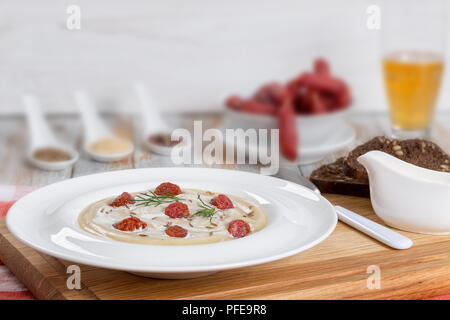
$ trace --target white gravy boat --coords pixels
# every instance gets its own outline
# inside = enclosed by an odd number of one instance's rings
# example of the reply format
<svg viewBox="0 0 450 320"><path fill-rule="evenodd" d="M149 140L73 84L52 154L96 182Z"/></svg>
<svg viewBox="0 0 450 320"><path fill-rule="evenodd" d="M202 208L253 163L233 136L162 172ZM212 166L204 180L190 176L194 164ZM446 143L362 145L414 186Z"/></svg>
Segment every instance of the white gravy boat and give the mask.
<svg viewBox="0 0 450 320"><path fill-rule="evenodd" d="M393 227L404 230L419 233L439 235L450 234L450 173L440 172L422 168L408 163L381 151L371 151L357 158L359 162L365 167L368 173L372 206L375 212L384 222Z"/></svg>

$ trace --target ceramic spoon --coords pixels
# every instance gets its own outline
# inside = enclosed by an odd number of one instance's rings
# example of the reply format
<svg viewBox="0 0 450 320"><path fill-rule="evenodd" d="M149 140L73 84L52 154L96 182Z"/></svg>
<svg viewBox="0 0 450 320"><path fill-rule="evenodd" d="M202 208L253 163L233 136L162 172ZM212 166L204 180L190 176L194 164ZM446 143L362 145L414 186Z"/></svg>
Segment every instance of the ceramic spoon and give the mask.
<svg viewBox="0 0 450 320"><path fill-rule="evenodd" d="M135 90L138 97L141 114L144 122L143 133L143 137L142 137L144 144L149 150L162 155L170 155L173 147L164 146L154 143L149 139L152 135L163 134L171 135L171 131L165 120L161 116L156 100L152 96L144 84L140 83L135 83Z"/></svg>
<svg viewBox="0 0 450 320"><path fill-rule="evenodd" d="M56 139L45 119L41 109L37 97L30 95L24 95L23 100L24 108L29 129L29 144L27 154L28 161L33 165L44 170L61 170L69 167L78 160L79 156L78 152L74 149L64 145ZM55 148L66 152L71 155L71 159L63 161L47 161L36 159L33 155L35 151L42 148Z"/></svg>
<svg viewBox="0 0 450 320"><path fill-rule="evenodd" d="M87 94L83 91L76 91L74 94L75 101L80 111L84 129L84 150L93 159L100 162L110 162L120 160L126 158L132 153L134 148L132 143L130 149L123 152L107 154L93 152L89 147L90 144L105 138L111 138L120 139L109 130L99 116L93 104L90 100Z"/></svg>

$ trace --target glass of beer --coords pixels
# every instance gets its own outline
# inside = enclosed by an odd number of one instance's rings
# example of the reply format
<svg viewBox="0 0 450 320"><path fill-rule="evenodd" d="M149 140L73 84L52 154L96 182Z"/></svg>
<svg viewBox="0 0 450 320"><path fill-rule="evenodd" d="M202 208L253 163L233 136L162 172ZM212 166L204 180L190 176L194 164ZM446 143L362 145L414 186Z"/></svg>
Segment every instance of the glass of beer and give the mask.
<svg viewBox="0 0 450 320"><path fill-rule="evenodd" d="M444 66L443 56L444 50L445 7L442 0L419 1L409 0L393 0L388 2L381 12L386 18L380 23L383 31L383 63L384 80L387 99L390 109L392 136L400 138L428 137L433 119L435 107L438 97Z"/></svg>

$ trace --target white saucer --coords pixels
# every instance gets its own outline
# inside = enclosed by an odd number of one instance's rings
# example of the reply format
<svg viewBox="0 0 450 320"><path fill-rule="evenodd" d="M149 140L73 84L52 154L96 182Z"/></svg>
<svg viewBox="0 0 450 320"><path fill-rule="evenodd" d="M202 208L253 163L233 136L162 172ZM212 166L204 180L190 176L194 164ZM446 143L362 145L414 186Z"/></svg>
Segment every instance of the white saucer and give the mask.
<svg viewBox="0 0 450 320"><path fill-rule="evenodd" d="M321 160L328 155L336 152L350 145L354 140L356 136L355 130L352 126L348 125L344 125L335 134L328 137L327 139L323 140L321 144L314 146L310 146L300 147L299 154L299 158L297 162L300 165L304 165L313 163L317 162Z"/></svg>
<svg viewBox="0 0 450 320"><path fill-rule="evenodd" d="M298 165L312 164L321 160L328 155L338 151L350 145L354 140L356 136L355 128L347 124L340 127L335 134L329 136L318 145L314 145L300 146L299 152L299 158L294 162ZM239 145L235 144L236 150L238 152L245 152L247 156L250 153L258 154L258 144L249 144L248 141L243 145ZM287 163L292 164L292 162L281 156L280 159L280 164ZM265 154L268 154L265 149L259 151ZM270 143L269 148L270 150Z"/></svg>

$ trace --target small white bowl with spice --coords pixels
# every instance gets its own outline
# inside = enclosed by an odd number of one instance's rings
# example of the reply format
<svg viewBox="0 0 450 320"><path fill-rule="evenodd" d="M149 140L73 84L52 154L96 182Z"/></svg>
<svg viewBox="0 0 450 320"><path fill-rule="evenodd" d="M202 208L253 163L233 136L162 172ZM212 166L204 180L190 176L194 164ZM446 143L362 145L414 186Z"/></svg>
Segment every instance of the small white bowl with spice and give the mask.
<svg viewBox="0 0 450 320"><path fill-rule="evenodd" d="M159 104L153 96L149 89L142 83L139 82L134 85L140 108L140 117L142 118L143 122L142 138L143 144L149 151L166 156L170 156L174 147L181 142L181 139L175 140L171 140L171 133L172 131L166 121L162 116L160 112Z"/></svg>
<svg viewBox="0 0 450 320"><path fill-rule="evenodd" d="M26 157L29 163L40 169L50 171L63 170L73 165L79 159L79 154L75 149L60 142L56 138L48 125L42 112L38 98L28 94L23 96L24 109L29 131L29 143L28 150Z"/></svg>
<svg viewBox="0 0 450 320"><path fill-rule="evenodd" d="M114 136L105 136L105 137L93 140L87 141L84 147L85 151L95 160L101 162L108 162L117 161L123 159L127 157L134 151L134 147L132 142L126 139Z"/></svg>
<svg viewBox="0 0 450 320"><path fill-rule="evenodd" d="M93 159L100 162L109 162L118 161L128 157L134 150L134 146L132 142L126 138L118 137L109 130L100 118L96 110L94 105L84 91L75 91L74 97L81 113L81 117L83 122L84 132L84 151Z"/></svg>
<svg viewBox="0 0 450 320"><path fill-rule="evenodd" d="M33 165L38 168L43 170L52 171L62 170L67 168L71 166L78 160L79 156L78 152L74 149L63 146L54 145L52 146L42 146L33 148L28 152L27 157L28 161Z"/></svg>

